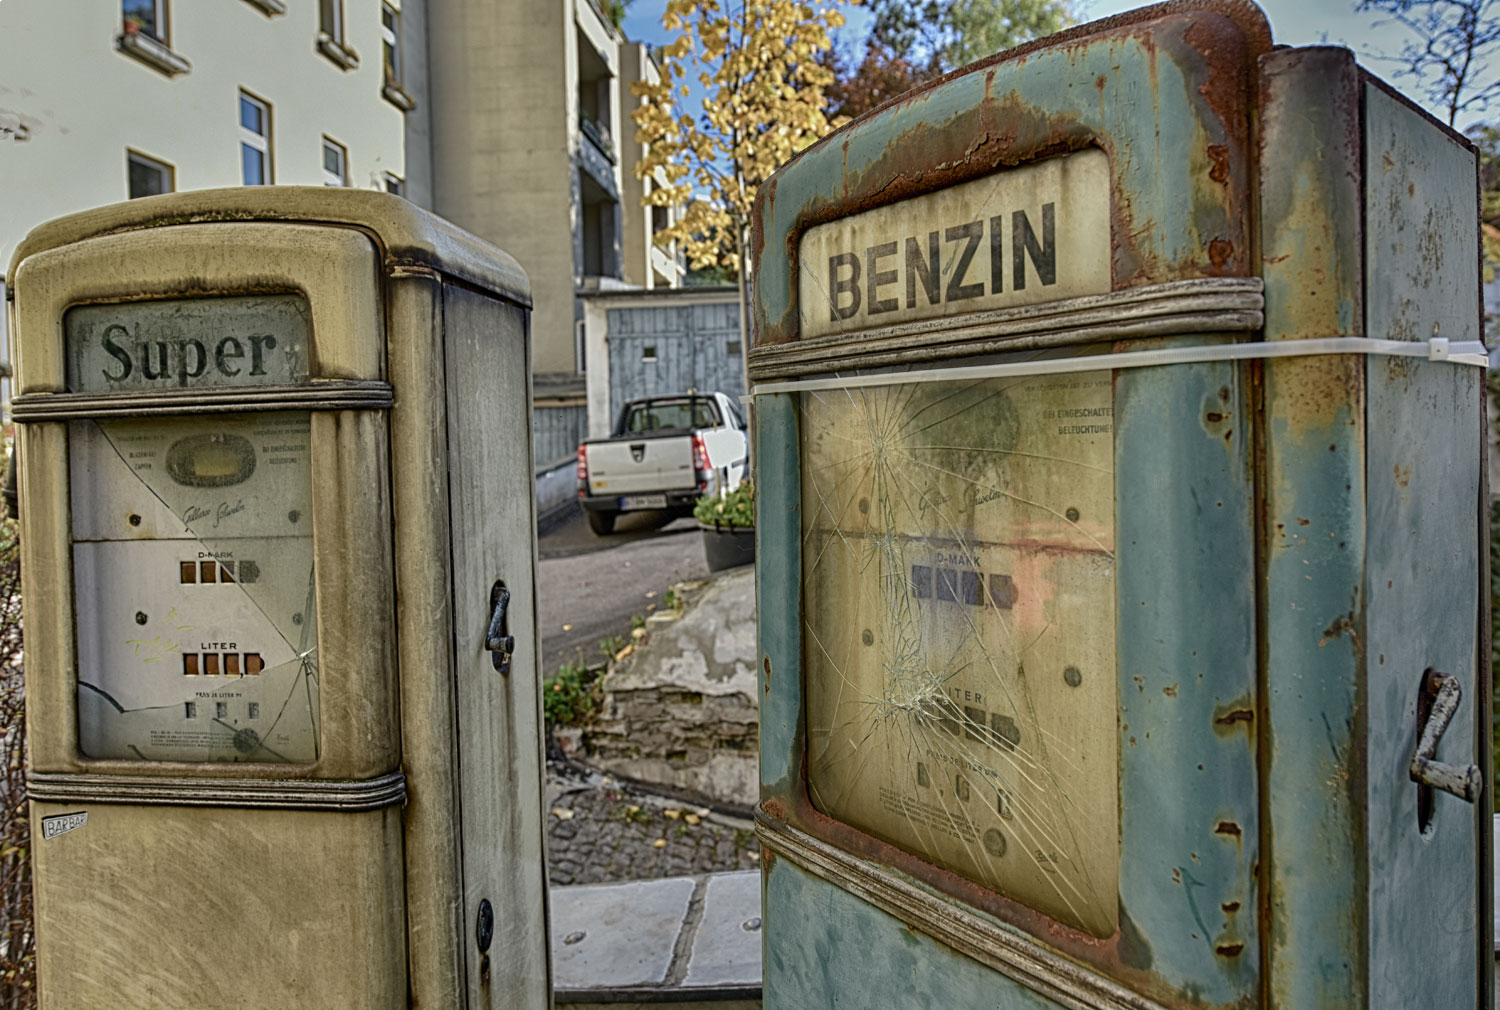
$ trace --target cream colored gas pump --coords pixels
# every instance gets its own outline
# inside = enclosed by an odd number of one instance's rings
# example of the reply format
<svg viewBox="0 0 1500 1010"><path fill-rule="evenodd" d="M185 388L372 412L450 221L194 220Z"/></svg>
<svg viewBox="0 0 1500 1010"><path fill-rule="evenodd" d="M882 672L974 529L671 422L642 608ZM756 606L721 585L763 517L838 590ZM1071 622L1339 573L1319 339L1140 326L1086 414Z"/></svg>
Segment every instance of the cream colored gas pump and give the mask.
<svg viewBox="0 0 1500 1010"><path fill-rule="evenodd" d="M63 218L30 234L11 263L19 447L38 978L43 1007L543 1008L550 1004L536 657L527 280L513 259L396 197L349 190L248 188L157 197Z"/></svg>

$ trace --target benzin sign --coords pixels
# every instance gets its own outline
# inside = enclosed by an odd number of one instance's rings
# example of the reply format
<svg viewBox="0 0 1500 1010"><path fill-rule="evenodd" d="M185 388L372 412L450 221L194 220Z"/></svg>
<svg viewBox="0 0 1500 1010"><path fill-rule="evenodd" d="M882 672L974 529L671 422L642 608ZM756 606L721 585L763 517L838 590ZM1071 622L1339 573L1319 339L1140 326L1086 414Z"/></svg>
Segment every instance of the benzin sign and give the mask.
<svg viewBox="0 0 1500 1010"><path fill-rule="evenodd" d="M803 339L899 323L1107 292L1111 283L1108 158L1102 151L1088 150L995 174L809 229L800 242L798 293Z"/></svg>

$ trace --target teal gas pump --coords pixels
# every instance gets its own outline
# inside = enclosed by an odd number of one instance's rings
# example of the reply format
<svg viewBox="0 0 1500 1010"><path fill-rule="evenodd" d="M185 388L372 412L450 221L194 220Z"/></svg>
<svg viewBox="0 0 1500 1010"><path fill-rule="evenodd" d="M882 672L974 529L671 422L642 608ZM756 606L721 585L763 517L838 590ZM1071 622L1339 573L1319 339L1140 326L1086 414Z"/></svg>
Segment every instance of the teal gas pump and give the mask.
<svg viewBox="0 0 1500 1010"><path fill-rule="evenodd" d="M756 417L761 684L766 1005L988 1008L1490 1008L1493 998L1485 426L1473 148L1335 48L1275 49L1260 10L1244 2L1148 8L1022 46L904 96L805 151L763 188L756 210L751 372Z"/></svg>

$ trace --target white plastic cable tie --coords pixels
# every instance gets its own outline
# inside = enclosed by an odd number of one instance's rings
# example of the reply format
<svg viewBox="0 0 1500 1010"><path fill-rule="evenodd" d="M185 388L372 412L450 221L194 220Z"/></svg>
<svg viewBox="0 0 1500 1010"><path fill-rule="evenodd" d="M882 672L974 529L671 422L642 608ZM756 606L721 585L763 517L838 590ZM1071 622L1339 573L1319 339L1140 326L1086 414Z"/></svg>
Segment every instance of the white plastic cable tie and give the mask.
<svg viewBox="0 0 1500 1010"><path fill-rule="evenodd" d="M1339 337L1166 348L943 368L758 383L741 402L747 402L760 395L805 391L870 387L923 382L975 380L998 377L1021 377L1182 364L1348 354L1418 357L1439 363L1489 368L1488 350L1481 341L1451 341L1437 336L1427 341L1400 341L1347 336Z"/></svg>

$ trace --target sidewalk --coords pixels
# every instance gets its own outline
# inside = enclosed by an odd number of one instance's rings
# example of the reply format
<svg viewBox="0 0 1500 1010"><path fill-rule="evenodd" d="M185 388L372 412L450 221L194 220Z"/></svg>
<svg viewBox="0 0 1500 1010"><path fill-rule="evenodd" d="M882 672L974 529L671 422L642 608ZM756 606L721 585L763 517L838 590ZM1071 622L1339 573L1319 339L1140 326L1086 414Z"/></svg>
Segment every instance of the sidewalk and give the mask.
<svg viewBox="0 0 1500 1010"><path fill-rule="evenodd" d="M759 851L748 811L736 813L685 802L561 763L549 763L547 771L547 836L550 883L552 887L685 876L758 868Z"/></svg>

